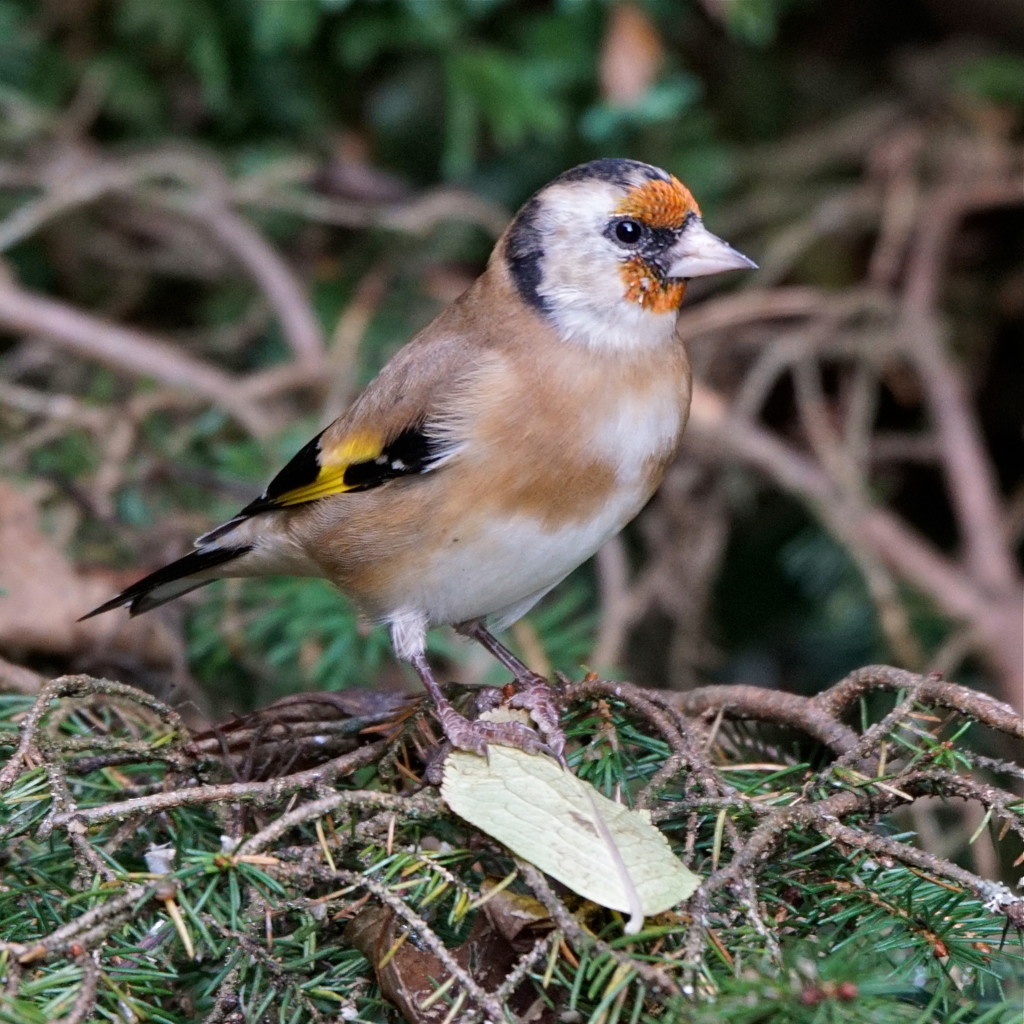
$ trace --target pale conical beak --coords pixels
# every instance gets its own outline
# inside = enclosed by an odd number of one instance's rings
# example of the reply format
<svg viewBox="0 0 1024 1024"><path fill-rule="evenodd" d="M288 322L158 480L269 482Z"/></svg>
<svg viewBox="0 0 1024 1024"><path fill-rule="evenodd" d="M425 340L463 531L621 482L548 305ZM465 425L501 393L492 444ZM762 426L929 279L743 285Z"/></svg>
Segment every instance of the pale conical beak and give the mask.
<svg viewBox="0 0 1024 1024"><path fill-rule="evenodd" d="M669 278L689 278L711 275L730 270L745 269L758 269L755 263L705 228L701 219L694 216L689 219L683 230L679 239L669 252L669 260L666 273Z"/></svg>

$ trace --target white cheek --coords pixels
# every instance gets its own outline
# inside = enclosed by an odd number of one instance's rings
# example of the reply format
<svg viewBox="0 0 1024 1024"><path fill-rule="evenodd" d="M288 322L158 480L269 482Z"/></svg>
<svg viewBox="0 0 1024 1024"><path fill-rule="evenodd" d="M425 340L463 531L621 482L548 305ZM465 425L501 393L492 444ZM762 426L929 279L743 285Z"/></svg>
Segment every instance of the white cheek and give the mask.
<svg viewBox="0 0 1024 1024"><path fill-rule="evenodd" d="M657 347L672 340L678 311L656 312L626 298L618 257L605 251L593 252L586 261L545 270L545 283L538 291L546 302L548 313L560 337L593 349L619 351Z"/></svg>
<svg viewBox="0 0 1024 1024"><path fill-rule="evenodd" d="M672 341L677 315L676 310L660 313L645 309L637 303L622 298L597 306L589 302L570 303L564 301L554 307L550 315L561 338L598 350L613 351L639 350L658 347Z"/></svg>

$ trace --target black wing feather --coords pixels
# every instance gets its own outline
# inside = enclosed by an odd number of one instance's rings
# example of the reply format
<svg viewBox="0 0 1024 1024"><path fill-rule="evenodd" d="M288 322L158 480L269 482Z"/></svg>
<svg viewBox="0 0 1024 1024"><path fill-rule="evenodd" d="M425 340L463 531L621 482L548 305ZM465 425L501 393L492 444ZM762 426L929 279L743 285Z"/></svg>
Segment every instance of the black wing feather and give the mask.
<svg viewBox="0 0 1024 1024"><path fill-rule="evenodd" d="M127 606L132 616L139 614L212 581L208 580L195 581L192 585L173 587L168 586L200 572L216 567L239 557L252 549L252 545L238 545L231 547L205 549L191 552L183 557L160 568L124 590L116 596L81 617L79 622L121 606Z"/></svg>
<svg viewBox="0 0 1024 1024"><path fill-rule="evenodd" d="M371 459L353 463L346 468L342 479L347 493L369 490L399 477L422 474L432 468L442 454L442 443L428 434L421 423L405 429L383 447L379 455ZM255 514L295 506L280 502L281 498L291 492L315 483L320 473L321 432L301 449L274 478L263 493L239 512L232 523ZM214 539L216 530L201 539Z"/></svg>
<svg viewBox="0 0 1024 1024"><path fill-rule="evenodd" d="M406 429L385 446L380 455L372 460L354 463L346 469L343 479L344 485L354 491L362 491L377 487L390 480L404 476L421 474L428 471L439 458L441 446L437 440L425 433L421 424Z"/></svg>

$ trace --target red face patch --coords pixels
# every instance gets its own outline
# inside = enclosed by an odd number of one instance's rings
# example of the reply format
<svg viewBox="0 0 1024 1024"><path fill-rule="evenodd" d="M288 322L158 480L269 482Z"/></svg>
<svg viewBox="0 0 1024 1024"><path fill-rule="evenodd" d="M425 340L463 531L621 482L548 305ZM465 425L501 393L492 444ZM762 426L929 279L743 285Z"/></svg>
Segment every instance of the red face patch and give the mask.
<svg viewBox="0 0 1024 1024"><path fill-rule="evenodd" d="M670 313L679 309L685 293L685 281L677 279L662 279L650 269L642 258L635 257L626 261L619 270L626 287L625 299L639 304L643 308L655 313Z"/></svg>
<svg viewBox="0 0 1024 1024"><path fill-rule="evenodd" d="M700 216L699 208L689 189L672 175L669 180L651 180L632 188L615 209L615 214L635 217L652 228L679 229L690 212Z"/></svg>
<svg viewBox="0 0 1024 1024"><path fill-rule="evenodd" d="M633 217L654 229L679 230L689 214L700 215L699 207L689 190L674 176L667 180L651 180L633 188L614 210L616 215ZM634 257L624 262L620 270L626 289L626 299L654 313L670 313L679 309L685 292L685 283L680 280L662 278L654 268L648 267L642 258Z"/></svg>

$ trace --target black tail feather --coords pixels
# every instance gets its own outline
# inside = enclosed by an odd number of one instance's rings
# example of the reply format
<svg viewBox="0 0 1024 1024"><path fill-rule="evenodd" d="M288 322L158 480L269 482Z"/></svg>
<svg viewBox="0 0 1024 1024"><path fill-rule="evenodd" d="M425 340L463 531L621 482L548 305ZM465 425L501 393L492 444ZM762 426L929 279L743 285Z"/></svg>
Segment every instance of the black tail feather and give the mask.
<svg viewBox="0 0 1024 1024"><path fill-rule="evenodd" d="M209 579L190 581L188 578L239 557L252 549L252 544L234 547L222 547L196 550L148 575L109 600L81 617L78 622L125 605L133 617L213 581Z"/></svg>

